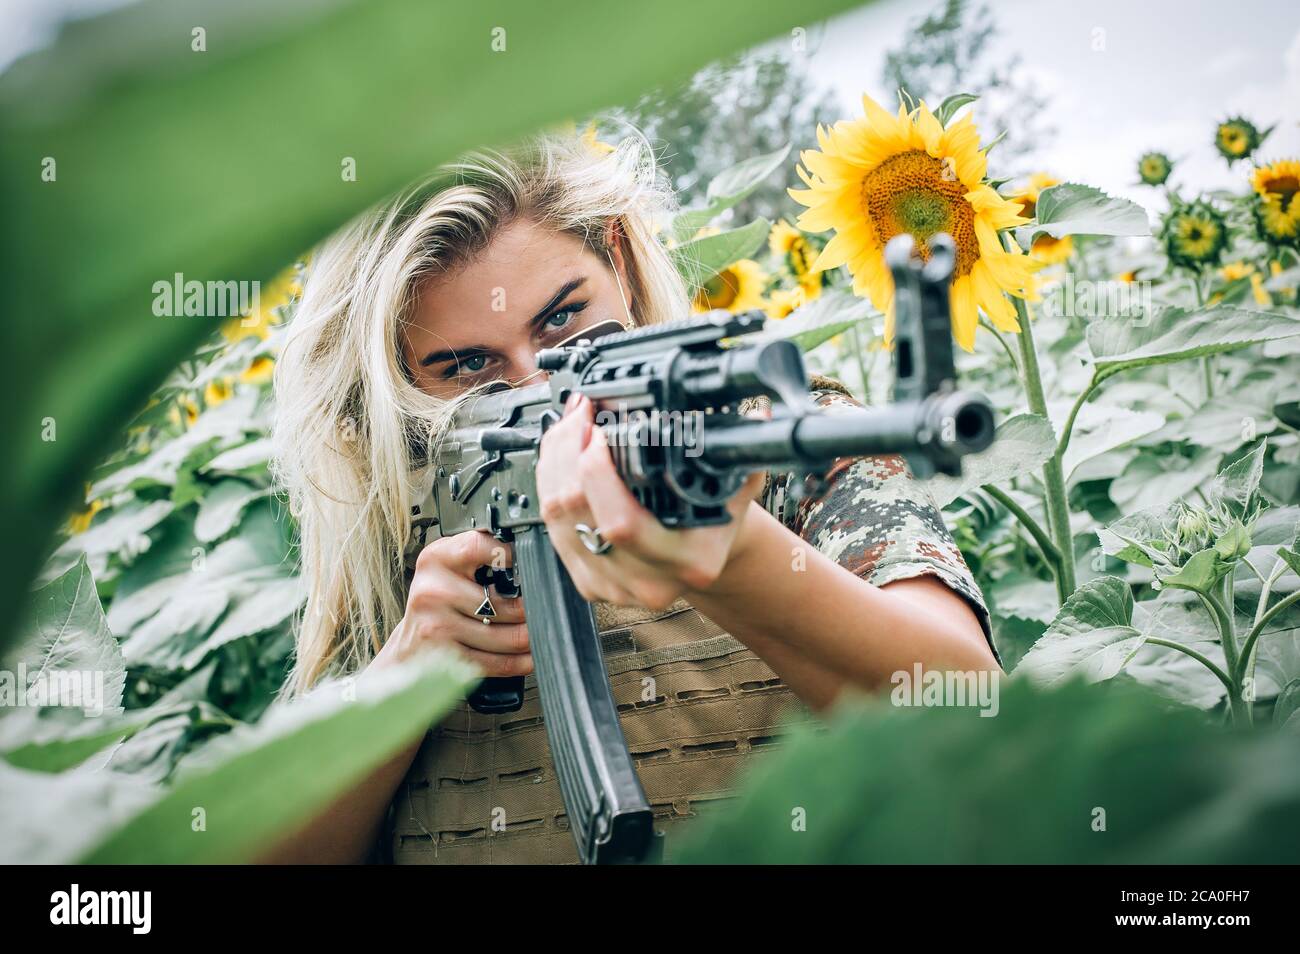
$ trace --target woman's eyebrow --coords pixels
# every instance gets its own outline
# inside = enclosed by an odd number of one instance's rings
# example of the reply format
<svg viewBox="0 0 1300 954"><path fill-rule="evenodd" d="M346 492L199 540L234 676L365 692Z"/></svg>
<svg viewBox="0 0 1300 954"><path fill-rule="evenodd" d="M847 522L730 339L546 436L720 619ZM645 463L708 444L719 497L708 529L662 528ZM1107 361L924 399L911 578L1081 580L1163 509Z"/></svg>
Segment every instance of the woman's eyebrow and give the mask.
<svg viewBox="0 0 1300 954"><path fill-rule="evenodd" d="M460 360L463 355L474 353L484 353L490 350L487 345L478 344L466 347L459 350L447 349L429 353L419 362L422 367L427 367L433 364L450 360Z"/></svg>
<svg viewBox="0 0 1300 954"><path fill-rule="evenodd" d="M529 321L530 326L538 324L548 317L554 309L558 307L573 291L580 287L586 282L587 278L583 276L571 280L562 285L540 310Z"/></svg>
<svg viewBox="0 0 1300 954"><path fill-rule="evenodd" d="M588 279L583 276L568 281L559 288L546 303L528 322L529 326L535 326L544 320L575 290L581 287ZM490 352L490 347L483 344L476 344L455 350L447 349L431 352L419 361L422 368L442 361L457 360L465 354Z"/></svg>

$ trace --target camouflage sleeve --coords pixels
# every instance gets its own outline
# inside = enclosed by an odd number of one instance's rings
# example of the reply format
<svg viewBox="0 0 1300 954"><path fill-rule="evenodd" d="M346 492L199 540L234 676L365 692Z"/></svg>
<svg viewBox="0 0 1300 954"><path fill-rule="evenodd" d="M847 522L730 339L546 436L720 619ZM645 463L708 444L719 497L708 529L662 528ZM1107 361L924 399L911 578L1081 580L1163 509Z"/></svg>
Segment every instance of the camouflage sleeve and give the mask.
<svg viewBox="0 0 1300 954"><path fill-rule="evenodd" d="M988 611L981 592L927 488L913 477L901 455L839 458L827 473L827 492L819 498L793 502L786 491L791 474L773 474L764 493L763 504L791 530L847 569L877 586L927 574L935 576L967 601L977 616L999 664L1001 660L992 641ZM837 408L862 407L850 396L823 378L813 392L817 403L833 414Z"/></svg>

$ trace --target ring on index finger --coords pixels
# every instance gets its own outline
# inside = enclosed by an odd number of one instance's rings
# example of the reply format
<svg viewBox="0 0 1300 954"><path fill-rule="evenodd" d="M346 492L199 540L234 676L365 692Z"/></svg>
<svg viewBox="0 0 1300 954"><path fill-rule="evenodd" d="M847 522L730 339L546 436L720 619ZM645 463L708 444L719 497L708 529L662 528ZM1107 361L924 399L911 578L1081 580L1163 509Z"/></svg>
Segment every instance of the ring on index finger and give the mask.
<svg viewBox="0 0 1300 954"><path fill-rule="evenodd" d="M598 528L593 528L585 524L575 524L575 529L581 541L588 551L595 555L604 555L612 549L612 544L605 540Z"/></svg>

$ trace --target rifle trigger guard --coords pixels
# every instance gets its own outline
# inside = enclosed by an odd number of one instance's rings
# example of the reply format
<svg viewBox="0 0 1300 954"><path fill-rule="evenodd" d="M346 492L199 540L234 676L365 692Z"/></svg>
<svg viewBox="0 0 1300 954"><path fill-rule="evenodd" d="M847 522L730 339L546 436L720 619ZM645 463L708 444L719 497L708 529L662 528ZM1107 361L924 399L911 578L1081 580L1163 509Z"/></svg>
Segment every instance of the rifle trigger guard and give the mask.
<svg viewBox="0 0 1300 954"><path fill-rule="evenodd" d="M450 477L448 484L453 501L458 502L472 495L486 478L488 474L498 466L503 459L503 452L497 451L486 455L478 462L470 465ZM464 478L472 473L469 482L465 483Z"/></svg>

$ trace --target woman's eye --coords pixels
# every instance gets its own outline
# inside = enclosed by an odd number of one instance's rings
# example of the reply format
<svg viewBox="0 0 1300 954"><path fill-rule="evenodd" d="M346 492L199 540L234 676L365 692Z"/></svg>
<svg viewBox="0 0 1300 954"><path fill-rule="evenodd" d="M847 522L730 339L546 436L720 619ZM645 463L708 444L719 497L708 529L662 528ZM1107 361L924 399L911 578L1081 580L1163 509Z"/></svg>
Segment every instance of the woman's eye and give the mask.
<svg viewBox="0 0 1300 954"><path fill-rule="evenodd" d="M541 326L541 330L550 333L567 327L577 320L579 314L587 307L587 301L572 302L547 317Z"/></svg>
<svg viewBox="0 0 1300 954"><path fill-rule="evenodd" d="M458 376L476 374L484 369L488 360L488 356L483 354L474 354L463 358L449 366L442 375L447 378L453 378Z"/></svg>

